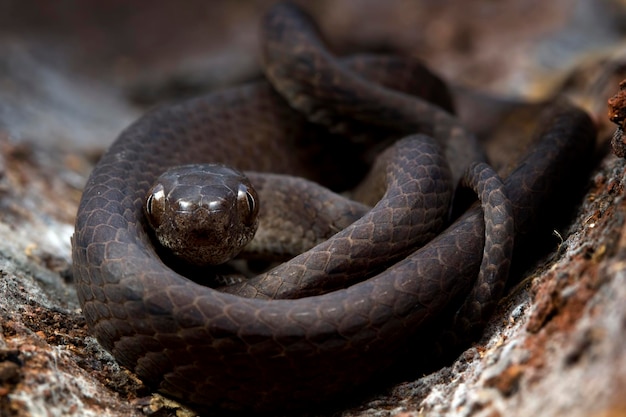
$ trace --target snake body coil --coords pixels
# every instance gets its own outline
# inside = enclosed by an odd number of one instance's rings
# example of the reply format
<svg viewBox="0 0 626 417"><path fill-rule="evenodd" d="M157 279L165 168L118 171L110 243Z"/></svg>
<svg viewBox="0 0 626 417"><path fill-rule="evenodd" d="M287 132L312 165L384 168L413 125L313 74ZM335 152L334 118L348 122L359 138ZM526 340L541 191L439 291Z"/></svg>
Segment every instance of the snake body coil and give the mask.
<svg viewBox="0 0 626 417"><path fill-rule="evenodd" d="M480 208L471 209L428 244L372 278L329 294L291 300L267 300L243 298L201 286L174 272L161 261L148 234L142 214L143 199L155 178L167 167L198 162L228 163L242 170L269 171L311 176L306 160L313 154L300 152L293 137L308 138L319 131L291 109L265 82L224 91L154 110L125 130L96 166L84 190L77 217L73 246L74 272L79 298L91 332L118 361L161 391L190 402L228 409L266 410L295 407L334 396L367 381L389 368L405 352L409 342L429 335L421 332L426 324L472 287L481 265L485 228ZM563 103L552 112L538 136L538 144L504 183L512 204L517 233L532 229L534 216L553 190L584 160L595 135L592 123L585 113ZM429 133L449 141L461 140L462 130L451 116L435 116L439 123L424 127ZM475 290L479 308L488 309L495 303L479 288ZM318 107L306 91L299 90L300 105ZM413 117L401 102L399 110L390 116L394 120ZM336 122L338 115L317 111L318 117ZM291 12L291 6L281 5L271 16L282 20L281 8ZM413 169L409 157L399 169ZM307 269L306 264L292 263L290 268ZM459 178L461 169L456 167L452 174ZM352 241L348 243L368 245L367 241ZM471 159L481 158L471 149ZM410 100L400 96L399 102Z"/></svg>

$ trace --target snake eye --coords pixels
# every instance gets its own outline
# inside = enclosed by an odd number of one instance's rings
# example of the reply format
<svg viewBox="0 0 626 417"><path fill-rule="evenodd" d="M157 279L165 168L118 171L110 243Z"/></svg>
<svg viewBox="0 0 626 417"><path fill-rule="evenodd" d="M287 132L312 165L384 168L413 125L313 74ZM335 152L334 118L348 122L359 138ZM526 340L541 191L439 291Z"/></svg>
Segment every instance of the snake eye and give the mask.
<svg viewBox="0 0 626 417"><path fill-rule="evenodd" d="M162 218L162 213L164 209L164 200L165 196L164 189L162 184L157 184L150 190L146 197L144 208L145 214L149 222L153 228L157 228L161 224Z"/></svg>
<svg viewBox="0 0 626 417"><path fill-rule="evenodd" d="M243 209L243 214L242 218L245 225L249 226L253 225L256 219L258 213L258 209L257 197L256 193L254 189L250 188L243 184L239 184L238 193L237 198L239 206Z"/></svg>
<svg viewBox="0 0 626 417"><path fill-rule="evenodd" d="M151 193L148 197L146 203L146 213L150 216L152 216L153 210L153 205L154 195Z"/></svg>

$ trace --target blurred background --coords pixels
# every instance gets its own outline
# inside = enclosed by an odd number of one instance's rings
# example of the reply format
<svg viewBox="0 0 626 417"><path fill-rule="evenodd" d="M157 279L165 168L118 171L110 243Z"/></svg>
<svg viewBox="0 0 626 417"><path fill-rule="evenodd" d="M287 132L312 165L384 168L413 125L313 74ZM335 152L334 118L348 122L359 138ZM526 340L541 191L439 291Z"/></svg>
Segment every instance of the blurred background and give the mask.
<svg viewBox="0 0 626 417"><path fill-rule="evenodd" d="M122 128L155 103L205 91L254 78L258 73L258 26L261 15L274 1L188 0L184 2L158 0L149 2L129 1L68 0L51 2L42 0L0 0L0 136L14 140L43 141L73 148L102 148L112 141ZM534 99L548 95L562 79L583 61L614 53L622 44L626 27L626 2L622 0L409 0L321 0L314 2L300 2L315 16L336 53L345 53L366 50L389 51L420 57L436 72L452 83L496 94Z"/></svg>

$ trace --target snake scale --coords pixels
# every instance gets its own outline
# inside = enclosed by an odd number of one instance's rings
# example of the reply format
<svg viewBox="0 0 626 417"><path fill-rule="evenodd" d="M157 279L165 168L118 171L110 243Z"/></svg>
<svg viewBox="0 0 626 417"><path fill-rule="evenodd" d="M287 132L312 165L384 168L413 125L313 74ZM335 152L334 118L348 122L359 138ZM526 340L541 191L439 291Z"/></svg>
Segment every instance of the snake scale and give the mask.
<svg viewBox="0 0 626 417"><path fill-rule="evenodd" d="M73 240L73 266L79 299L91 332L116 359L160 391L192 403L233 410L267 410L292 408L334 397L382 374L404 355L410 343L429 337L422 329L461 295L470 293L469 324L479 326L496 301L501 285L490 286L488 276L474 286L483 258L483 248L489 241L480 207L472 207L426 245L364 281L325 294L298 299L264 300L223 293L191 281L164 265L153 246L142 213L145 195L155 178L168 166L200 162L224 162L243 170L266 171L315 177L302 161L317 153L300 150L293 137L310 138L321 131L289 106L267 82L257 82L155 109L125 130L98 163L86 185L78 212ZM313 24L295 7L285 2L272 9L265 20L265 58L268 77L278 79L274 86L298 109L342 134L354 123L344 121L345 115L356 112L354 125L380 119L380 126L427 133L446 144L444 154L451 160L463 155L469 162L483 159L474 140L453 116L406 94L388 92L398 78L379 72L377 62L338 64L321 44ZM515 222L515 238L532 229L540 209L553 191L580 167L595 139L593 123L584 112L566 103L560 103L546 116L535 145L504 182ZM470 164L450 161L453 180L461 179ZM307 263L287 262L286 267L307 271ZM412 170L413 159L406 157L398 169ZM349 241L349 245L369 245L367 239ZM337 90L348 91L347 100L336 95ZM337 150L339 162L350 154ZM360 68L363 78L350 73ZM371 79L381 82L387 86L373 85ZM329 109L321 103L331 101ZM494 261L507 264L508 259Z"/></svg>

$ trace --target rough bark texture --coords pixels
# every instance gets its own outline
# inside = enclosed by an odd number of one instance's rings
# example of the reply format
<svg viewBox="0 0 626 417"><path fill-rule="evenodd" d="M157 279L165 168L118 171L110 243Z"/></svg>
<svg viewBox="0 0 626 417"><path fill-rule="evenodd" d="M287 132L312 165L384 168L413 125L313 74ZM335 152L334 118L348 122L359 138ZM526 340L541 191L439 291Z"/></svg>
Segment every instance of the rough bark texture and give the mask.
<svg viewBox="0 0 626 417"><path fill-rule="evenodd" d="M99 154L128 123L157 101L179 97L252 78L256 75L256 24L269 2L186 2L184 7L163 0L134 6L93 1L56 3L7 1L0 9L0 416L93 415L105 416L195 414L151 393L129 371L120 368L87 332L71 281L70 237L83 184ZM316 1L313 10L338 50L383 49L418 55L450 81L482 90L534 98L548 96L555 90L567 92L592 112L601 130L598 142L599 159L573 217L548 244L553 252L534 261L500 305L484 337L449 366L336 409L314 415L353 416L561 416L626 416L626 204L624 197L626 162L605 153L613 127L607 120L606 100L615 93L626 68L623 49L616 48L626 11L618 1L576 1L428 2ZM497 161L499 154L519 145L511 142L491 151ZM480 130L480 120L469 112L464 116ZM586 52L603 47L608 53L590 57Z"/></svg>

